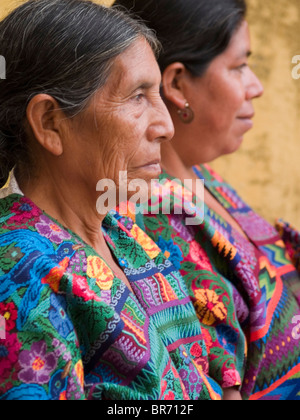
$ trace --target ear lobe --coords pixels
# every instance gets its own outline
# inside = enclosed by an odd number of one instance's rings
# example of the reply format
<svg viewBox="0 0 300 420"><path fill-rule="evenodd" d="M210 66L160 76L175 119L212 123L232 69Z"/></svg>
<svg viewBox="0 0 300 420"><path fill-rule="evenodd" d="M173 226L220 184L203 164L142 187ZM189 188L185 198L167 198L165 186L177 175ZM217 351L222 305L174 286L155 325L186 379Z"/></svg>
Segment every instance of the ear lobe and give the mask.
<svg viewBox="0 0 300 420"><path fill-rule="evenodd" d="M162 75L163 91L164 97L170 102L180 109L184 108L187 101L184 92L184 83L185 75L187 70L183 64L178 62L179 63L173 63L166 68Z"/></svg>
<svg viewBox="0 0 300 420"><path fill-rule="evenodd" d="M49 95L43 94L39 94L32 98L27 107L26 113L28 122L36 140L42 147L55 156L60 156L63 152L63 144L61 136L61 121L66 118L62 112L56 100Z"/></svg>

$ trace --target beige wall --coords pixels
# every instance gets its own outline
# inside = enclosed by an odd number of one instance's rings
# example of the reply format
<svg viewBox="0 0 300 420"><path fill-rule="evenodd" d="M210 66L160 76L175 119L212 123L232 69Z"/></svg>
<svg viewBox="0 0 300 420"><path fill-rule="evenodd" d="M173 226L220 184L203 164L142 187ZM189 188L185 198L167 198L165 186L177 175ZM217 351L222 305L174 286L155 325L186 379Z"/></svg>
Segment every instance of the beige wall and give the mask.
<svg viewBox="0 0 300 420"><path fill-rule="evenodd" d="M293 57L300 54L300 0L248 0L249 8L249 21L251 26L253 46L253 53L252 64L265 86L265 96L256 102L255 129L245 137L245 141L240 151L232 156L220 158L213 165L239 192L254 208L272 222L278 217L283 217L300 229L300 80L292 79L292 70L295 65L291 63ZM0 9L0 16L4 16L7 11L23 1L7 0L1 0ZM111 0L98 1L101 3L111 4Z"/></svg>

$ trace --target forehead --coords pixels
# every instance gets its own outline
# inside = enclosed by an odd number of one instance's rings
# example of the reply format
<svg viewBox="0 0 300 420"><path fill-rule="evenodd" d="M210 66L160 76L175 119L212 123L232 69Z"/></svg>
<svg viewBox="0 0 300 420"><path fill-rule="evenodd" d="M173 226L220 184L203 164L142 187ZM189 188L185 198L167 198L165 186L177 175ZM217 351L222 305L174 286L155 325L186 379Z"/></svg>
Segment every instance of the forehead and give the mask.
<svg viewBox="0 0 300 420"><path fill-rule="evenodd" d="M128 49L117 57L114 62L112 67L108 81L108 85L112 88L118 88L118 90L125 90L132 87L133 88L137 85L145 84L150 85L159 84L161 80L161 74L154 54L148 42L144 39L139 39L132 44Z"/></svg>
<svg viewBox="0 0 300 420"><path fill-rule="evenodd" d="M232 57L233 58L242 58L249 55L251 50L251 44L249 27L248 22L244 21L232 37L231 41L226 51L225 50L225 54Z"/></svg>

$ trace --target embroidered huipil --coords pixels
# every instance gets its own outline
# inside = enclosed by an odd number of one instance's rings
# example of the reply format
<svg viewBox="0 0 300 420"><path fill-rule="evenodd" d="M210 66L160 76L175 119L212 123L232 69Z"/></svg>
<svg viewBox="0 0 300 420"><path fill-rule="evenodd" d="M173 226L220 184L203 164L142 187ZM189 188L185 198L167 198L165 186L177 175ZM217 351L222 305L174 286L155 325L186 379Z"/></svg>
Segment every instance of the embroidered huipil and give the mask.
<svg viewBox="0 0 300 420"><path fill-rule="evenodd" d="M220 387L208 375L208 355L205 342L197 316L180 274L162 254L156 244L128 218L120 219L117 213L108 214L103 225L103 232L110 248L131 283L134 294L115 275L103 259L77 236L44 213L25 197L15 194L0 200L0 315L5 321L5 339L0 339L0 400L101 399L220 399L222 394Z"/></svg>
<svg viewBox="0 0 300 420"><path fill-rule="evenodd" d="M205 186L239 224L245 233L246 237L242 235L217 214L205 205L204 220L200 207L195 206L196 198L179 183L165 173L161 177L161 184L152 198L151 205L144 216L138 218L138 223L158 245L170 260L180 271L184 278L201 324L209 355L209 375L225 388L239 385L244 399L300 399L300 348L299 344L300 304L300 278L291 261L287 248L274 228L243 202L234 190L206 165L193 168L199 178L205 180ZM191 209L194 209L194 215L199 221L198 225L187 226L186 219L191 217ZM171 204L171 214L164 214L167 203ZM170 190L173 194L170 202ZM299 236L298 241L298 257L299 255Z"/></svg>

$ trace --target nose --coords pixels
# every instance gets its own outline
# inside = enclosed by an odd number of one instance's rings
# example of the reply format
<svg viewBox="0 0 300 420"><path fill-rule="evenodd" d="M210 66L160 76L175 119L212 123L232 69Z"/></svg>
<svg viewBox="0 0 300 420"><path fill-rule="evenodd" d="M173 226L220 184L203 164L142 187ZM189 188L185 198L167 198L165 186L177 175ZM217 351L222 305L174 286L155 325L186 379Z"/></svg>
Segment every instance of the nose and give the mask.
<svg viewBox="0 0 300 420"><path fill-rule="evenodd" d="M160 143L164 142L169 141L174 137L175 131L173 122L169 112L165 104L161 98L160 98L154 108L153 122L151 125L151 139Z"/></svg>
<svg viewBox="0 0 300 420"><path fill-rule="evenodd" d="M261 97L262 96L264 92L264 88L261 82L254 72L250 69L249 68L250 71L249 78L247 86L247 99L250 100Z"/></svg>

